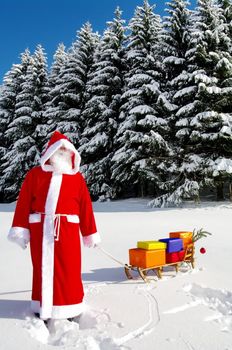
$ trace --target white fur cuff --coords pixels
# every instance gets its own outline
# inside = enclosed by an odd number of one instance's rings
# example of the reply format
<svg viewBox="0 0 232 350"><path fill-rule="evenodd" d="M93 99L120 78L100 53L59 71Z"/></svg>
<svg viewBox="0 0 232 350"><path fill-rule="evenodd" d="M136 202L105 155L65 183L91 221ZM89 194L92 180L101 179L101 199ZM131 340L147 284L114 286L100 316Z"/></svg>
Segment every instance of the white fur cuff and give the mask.
<svg viewBox="0 0 232 350"><path fill-rule="evenodd" d="M90 235L84 236L82 236L84 246L91 248L96 246L97 245L101 242L101 240L100 236L98 232L95 233Z"/></svg>
<svg viewBox="0 0 232 350"><path fill-rule="evenodd" d="M7 238L11 241L16 243L22 247L24 249L26 248L30 240L30 233L29 229L21 227L12 227L9 232Z"/></svg>

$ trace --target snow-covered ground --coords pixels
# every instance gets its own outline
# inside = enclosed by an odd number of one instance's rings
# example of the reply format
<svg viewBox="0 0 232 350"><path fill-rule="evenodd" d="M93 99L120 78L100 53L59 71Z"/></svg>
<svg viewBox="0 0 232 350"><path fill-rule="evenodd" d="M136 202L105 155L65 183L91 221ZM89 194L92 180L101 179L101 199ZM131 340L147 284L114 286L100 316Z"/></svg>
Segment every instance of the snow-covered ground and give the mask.
<svg viewBox="0 0 232 350"><path fill-rule="evenodd" d="M54 346L63 349L109 350L123 349L196 350L232 350L232 227L232 205L228 203L202 203L199 207L189 204L179 209L150 209L146 207L147 200L131 200L106 203L94 203L95 212L98 229L102 237L102 248L124 263L128 263L128 249L135 247L138 240L150 240L168 237L168 232L176 230L189 230L203 228L213 235L196 243L196 268L192 270L184 268L176 275L172 269L166 270L162 280L153 279L150 284L145 284L137 275L135 280L127 280L122 267L98 249L83 248L83 277L85 289L85 300L88 307L78 323L61 320L49 323L48 330L41 320L33 318L30 311L31 275L30 249L25 251L7 240L6 236L12 220L14 205L0 204L1 235L0 240L0 350L31 349L54 349ZM202 246L206 248L206 254L200 254L199 250Z"/></svg>

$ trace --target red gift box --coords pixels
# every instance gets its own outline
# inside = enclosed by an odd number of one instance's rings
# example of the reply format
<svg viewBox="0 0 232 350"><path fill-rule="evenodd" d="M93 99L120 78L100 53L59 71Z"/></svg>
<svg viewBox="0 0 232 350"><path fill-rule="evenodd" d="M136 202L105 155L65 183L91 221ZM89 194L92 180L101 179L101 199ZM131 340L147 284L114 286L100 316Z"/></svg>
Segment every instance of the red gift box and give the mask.
<svg viewBox="0 0 232 350"><path fill-rule="evenodd" d="M181 261L184 259L185 251L186 250L182 250L178 252L166 253L166 263L172 263L176 262Z"/></svg>

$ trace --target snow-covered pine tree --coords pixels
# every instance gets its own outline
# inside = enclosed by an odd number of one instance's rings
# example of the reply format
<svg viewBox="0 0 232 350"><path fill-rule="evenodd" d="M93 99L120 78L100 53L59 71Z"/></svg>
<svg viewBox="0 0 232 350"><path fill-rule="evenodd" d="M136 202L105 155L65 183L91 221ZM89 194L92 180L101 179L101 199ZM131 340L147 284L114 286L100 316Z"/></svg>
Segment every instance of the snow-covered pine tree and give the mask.
<svg viewBox="0 0 232 350"><path fill-rule="evenodd" d="M57 107L53 107L56 105L56 100L60 101L60 96L56 90L56 87L59 86L59 75L61 70L66 63L68 54L65 50L65 45L62 43L60 43L57 48L56 52L53 56L53 62L50 71L48 75L48 88L47 101L44 107L43 117L44 121L43 128L40 129L40 133L43 137L44 141L45 141L48 141L51 135L51 131L53 131L55 127L54 124L54 117L55 117L54 113L58 111ZM44 146L45 148L46 142L44 142Z"/></svg>
<svg viewBox="0 0 232 350"><path fill-rule="evenodd" d="M49 125L49 131L51 132L56 129L68 136L73 143L79 146L79 141L82 128L82 124L80 112L83 107L83 97L87 76L93 61L93 55L98 39L98 35L92 31L91 23L87 22L77 33L77 37L68 51L66 55L64 51L59 51L59 67L57 70L58 62L51 73L55 74L51 79L51 83L52 85L49 94L49 101L46 106L45 116Z"/></svg>
<svg viewBox="0 0 232 350"><path fill-rule="evenodd" d="M173 0L165 4L169 6L166 10L169 14L169 16L164 16L163 29L161 36L161 49L162 61L164 65L165 79L163 88L167 95L167 97L171 104L172 108L168 111L166 111L168 114L170 126L170 137L173 144L175 144L175 134L176 112L183 104L183 100L185 101L189 93L189 88L185 89L186 85L186 81L188 78L187 74L188 63L186 57L186 53L189 49L190 31L189 18L190 12L187 8L189 2L185 0Z"/></svg>
<svg viewBox="0 0 232 350"><path fill-rule="evenodd" d="M85 121L85 128L82 137L80 150L83 160L83 170L86 176L91 193L94 197L103 200L114 197L115 193L112 185L111 172L111 161L114 149L114 137L116 133L123 83L125 49L124 44L125 38L125 34L124 20L121 18L122 12L118 6L115 11L115 18L111 21L107 21L107 29L104 31L103 36L94 56L94 63L88 77L88 81L86 87L86 101L82 116Z"/></svg>
<svg viewBox="0 0 232 350"><path fill-rule="evenodd" d="M16 98L22 88L22 83L27 70L30 63L31 58L30 53L27 48L24 53L21 54L21 64L13 64L12 68L5 74L2 87L0 99L0 195L1 201L9 201L7 194L5 190L5 172L8 167L5 156L8 151L12 146L14 141L7 133L8 126L13 120L15 116Z"/></svg>
<svg viewBox="0 0 232 350"><path fill-rule="evenodd" d="M229 197L232 201L232 164L231 159L232 153L231 149L232 145L232 74L232 2L227 0L218 0L217 2L219 6L219 17L220 17L218 30L220 39L219 46L219 55L214 58L216 66L216 76L218 79L218 84L221 89L216 102L216 109L220 114L223 125L220 131L220 138L223 138L219 142L223 148L219 154L218 153L219 158L215 160L215 164L211 163L213 172L214 182L217 188L217 199L224 199L224 183L229 183ZM216 166L216 172L214 170Z"/></svg>
<svg viewBox="0 0 232 350"><path fill-rule="evenodd" d="M185 155L180 170L181 177L188 181L194 181L193 191L194 195L201 188L211 185L216 187L217 191L217 198L222 200L224 181L231 179L231 152L232 148L231 111L232 96L231 83L232 66L231 53L231 40L226 32L225 27L220 17L220 10L213 0L199 0L197 9L193 18L193 24L190 44L190 48L186 56L189 62L188 75L189 96L186 100L187 103L179 109L176 115L179 119L176 124L179 129L176 135L180 141L181 145L184 149Z"/></svg>
<svg viewBox="0 0 232 350"><path fill-rule="evenodd" d="M60 43L57 48L56 52L53 56L53 62L50 71L48 75L48 88L47 101L44 107L43 116L44 123L42 128L40 128L40 134L43 135L43 140L47 142L51 135L51 131L54 130L54 114L57 110L57 108L53 106L57 103L55 101L56 99L60 100L60 97L56 90L56 86L60 85L59 84L59 75L62 68L65 64L67 59L67 54L65 50L65 45L62 43ZM46 143L44 142L44 148Z"/></svg>
<svg viewBox="0 0 232 350"><path fill-rule="evenodd" d="M3 84L1 88L0 97L0 153L1 151L0 161L10 143L6 141L10 141L5 138L5 132L9 123L13 120L14 116L16 100L17 93L20 91L21 85L20 87L22 74L22 65L18 64L14 64L11 69L5 75L3 80Z"/></svg>
<svg viewBox="0 0 232 350"><path fill-rule="evenodd" d="M21 64L13 64L12 68L5 74L1 91L0 104L0 111L1 115L0 122L1 144L8 148L12 141L6 137L5 132L8 125L14 118L15 109L16 101L17 94L21 91L21 85L23 81L24 76L27 70L30 63L31 58L30 53L27 48L24 53L21 54Z"/></svg>
<svg viewBox="0 0 232 350"><path fill-rule="evenodd" d="M175 204L179 204L185 195L187 197L196 195L196 182L186 181L179 169L183 158L185 154L185 145L188 138L189 134L184 135L185 129L180 131L181 138L175 136L180 124L184 123L185 116L179 120L178 111L190 101L195 94L197 89L196 85L189 85L189 62L185 54L189 51L190 31L190 12L187 7L189 5L188 1L182 0L173 0L165 4L169 6L166 10L170 15L164 17L163 28L161 35L161 45L159 49L163 64L165 74L161 88L169 102L170 108L165 110L169 125L169 129L168 140L172 146L174 156L166 159L165 163L167 171L166 182L164 182L162 187L165 193L154 200L149 204L152 206L169 206Z"/></svg>
<svg viewBox="0 0 232 350"><path fill-rule="evenodd" d="M48 80L48 75L47 60L46 55L42 46L38 45L34 53L33 58L34 58L33 73L34 82L33 86L34 92L33 91L34 96L32 108L33 110L32 119L33 117L33 122L37 125L34 133L32 137L34 138L38 149L41 153L47 135L46 133L47 129L46 124L46 118L44 114L45 110L45 106L48 100L49 87Z"/></svg>
<svg viewBox="0 0 232 350"><path fill-rule="evenodd" d="M229 38L232 39L232 4L231 0L217 0L217 2L221 9L221 14L223 21L226 25L227 26L226 30L227 34L231 37ZM232 48L231 49L232 51Z"/></svg>
<svg viewBox="0 0 232 350"><path fill-rule="evenodd" d="M170 153L169 147L164 137L167 132L168 128L167 122L159 112L158 102L161 98L160 85L160 64L154 52L158 41L161 27L160 21L160 17L154 13L154 5L150 6L147 0L144 0L143 5L136 8L134 16L129 23L129 31L128 42L126 56L127 72L125 75L125 84L120 111L119 120L120 124L115 138L115 142L117 149L113 158L113 171L112 176L114 180L117 191L120 194L130 191L136 195L144 195L158 187L163 170L160 158ZM167 102L164 95L162 98L163 103Z"/></svg>
<svg viewBox="0 0 232 350"><path fill-rule="evenodd" d="M22 55L22 66L28 66L21 78L21 87L16 96L15 108L13 120L10 121L5 132L5 136L10 145L3 158L3 167L0 185L8 201L15 200L21 185L23 179L27 171L36 164L39 158L39 152L35 138L35 130L37 125L40 121L41 113L41 101L40 99L43 94L40 90L39 79L40 70L38 70L38 64L36 56L29 56L28 51L26 54Z"/></svg>
<svg viewBox="0 0 232 350"><path fill-rule="evenodd" d="M53 57L54 60L52 64L49 76L49 87L53 88L54 87L57 85L58 85L58 77L61 70L65 64L67 59L67 55L65 45L62 43L61 42L58 46L56 51Z"/></svg>

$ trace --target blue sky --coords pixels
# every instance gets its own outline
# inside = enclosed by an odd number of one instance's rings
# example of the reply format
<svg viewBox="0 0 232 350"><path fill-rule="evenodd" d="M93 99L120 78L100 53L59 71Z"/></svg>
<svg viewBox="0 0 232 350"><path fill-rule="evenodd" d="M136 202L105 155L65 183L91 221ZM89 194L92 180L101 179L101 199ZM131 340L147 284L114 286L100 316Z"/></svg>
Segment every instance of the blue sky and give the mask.
<svg viewBox="0 0 232 350"><path fill-rule="evenodd" d="M123 13L123 18L128 21L132 17L135 7L142 4L144 0L0 0L0 84L5 73L11 68L12 64L20 62L20 55L27 47L33 53L37 44L41 44L44 48L47 54L48 64L50 66L55 51L59 43L63 42L67 48L76 38L76 33L86 21L90 21L94 31L98 31L101 35L106 25L106 21L112 20L115 8L119 5ZM150 0L150 4L156 4L156 12L164 16L165 1L159 0ZM191 0L193 6L196 0Z"/></svg>

